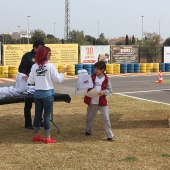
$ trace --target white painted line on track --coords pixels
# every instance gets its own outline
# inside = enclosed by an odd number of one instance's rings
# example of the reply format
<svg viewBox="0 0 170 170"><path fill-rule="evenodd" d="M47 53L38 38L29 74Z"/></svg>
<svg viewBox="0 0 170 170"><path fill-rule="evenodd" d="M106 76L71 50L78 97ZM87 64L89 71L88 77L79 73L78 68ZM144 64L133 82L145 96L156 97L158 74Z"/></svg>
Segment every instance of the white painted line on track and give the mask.
<svg viewBox="0 0 170 170"><path fill-rule="evenodd" d="M155 103L161 104L170 105L169 103L160 102L152 100L141 98L127 95L120 93L113 93L116 94L121 95L127 97L136 99L141 100L142 100Z"/></svg>
<svg viewBox="0 0 170 170"><path fill-rule="evenodd" d="M153 90L139 91L128 92L114 93L115 94L122 94L135 93L139 93L148 92L152 92L161 91L170 90L170 89L163 89L159 90Z"/></svg>
<svg viewBox="0 0 170 170"><path fill-rule="evenodd" d="M136 99L141 100L142 100L155 103L161 104L170 105L170 103L160 102L152 100L141 98L128 95L125 94L136 93L141 93L145 92L143 93L148 92L152 92L159 91L170 90L170 89L162 89L160 90L154 90L140 91L128 92L114 93L115 94L121 95L127 97Z"/></svg>

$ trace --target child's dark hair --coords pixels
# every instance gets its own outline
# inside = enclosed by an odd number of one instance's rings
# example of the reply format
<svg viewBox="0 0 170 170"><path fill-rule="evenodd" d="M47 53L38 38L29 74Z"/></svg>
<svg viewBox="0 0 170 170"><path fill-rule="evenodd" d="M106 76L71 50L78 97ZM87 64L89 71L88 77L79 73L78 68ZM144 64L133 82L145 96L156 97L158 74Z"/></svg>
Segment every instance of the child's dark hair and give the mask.
<svg viewBox="0 0 170 170"><path fill-rule="evenodd" d="M106 65L104 61L99 61L94 64L94 68L97 68L101 70L104 69L105 72L106 69Z"/></svg>

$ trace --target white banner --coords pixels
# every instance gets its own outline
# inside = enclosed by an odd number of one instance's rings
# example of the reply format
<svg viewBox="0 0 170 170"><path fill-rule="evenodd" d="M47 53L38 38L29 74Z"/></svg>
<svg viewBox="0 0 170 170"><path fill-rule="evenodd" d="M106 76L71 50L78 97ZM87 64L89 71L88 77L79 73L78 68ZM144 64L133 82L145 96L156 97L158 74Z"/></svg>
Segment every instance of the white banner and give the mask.
<svg viewBox="0 0 170 170"><path fill-rule="evenodd" d="M170 63L170 47L164 47L164 63Z"/></svg>
<svg viewBox="0 0 170 170"><path fill-rule="evenodd" d="M2 45L0 41L0 65L2 65L2 61L1 63L2 59L2 58L1 53L2 55L1 50L1 45Z"/></svg>
<svg viewBox="0 0 170 170"><path fill-rule="evenodd" d="M85 64L93 64L97 62L97 61L101 61L101 60L106 62L107 63L105 64L110 63L110 46L108 45L99 45L97 46L80 46L80 63Z"/></svg>

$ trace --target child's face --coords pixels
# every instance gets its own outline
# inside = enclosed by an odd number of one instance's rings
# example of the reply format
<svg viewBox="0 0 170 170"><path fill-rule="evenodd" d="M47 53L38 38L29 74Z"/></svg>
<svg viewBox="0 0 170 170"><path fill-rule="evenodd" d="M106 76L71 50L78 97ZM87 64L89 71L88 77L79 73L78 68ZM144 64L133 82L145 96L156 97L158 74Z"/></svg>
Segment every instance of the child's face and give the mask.
<svg viewBox="0 0 170 170"><path fill-rule="evenodd" d="M104 73L104 69L99 70L101 69L98 68L95 68L95 72L97 76L102 76Z"/></svg>

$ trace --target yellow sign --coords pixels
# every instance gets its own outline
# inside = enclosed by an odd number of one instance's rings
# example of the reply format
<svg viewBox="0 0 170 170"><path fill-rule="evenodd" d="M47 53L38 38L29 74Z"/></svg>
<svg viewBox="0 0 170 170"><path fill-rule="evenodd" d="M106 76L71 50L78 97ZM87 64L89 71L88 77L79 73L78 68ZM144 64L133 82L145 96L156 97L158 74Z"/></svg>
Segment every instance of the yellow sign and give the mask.
<svg viewBox="0 0 170 170"><path fill-rule="evenodd" d="M22 56L27 52L31 51L32 47L32 45L28 44L29 45L22 44L24 45L16 45L10 44L12 45L3 45L3 57L2 61L4 66L15 65L15 66L19 66L19 65L21 61Z"/></svg>
<svg viewBox="0 0 170 170"><path fill-rule="evenodd" d="M50 62L54 63L56 65L63 65L67 64L65 65L77 64L78 62L78 44L47 44L49 45L45 45L48 46L51 50L51 52L52 54Z"/></svg>
<svg viewBox="0 0 170 170"><path fill-rule="evenodd" d="M54 63L56 65L62 65L77 64L78 62L78 44L46 44L51 50L52 55L51 58L50 62ZM26 44L17 45L14 44L10 45L3 45L3 57L2 61L4 66L15 65L15 66L19 66L20 63L23 55L27 52L30 52L32 49L32 45L30 44L26 45Z"/></svg>

